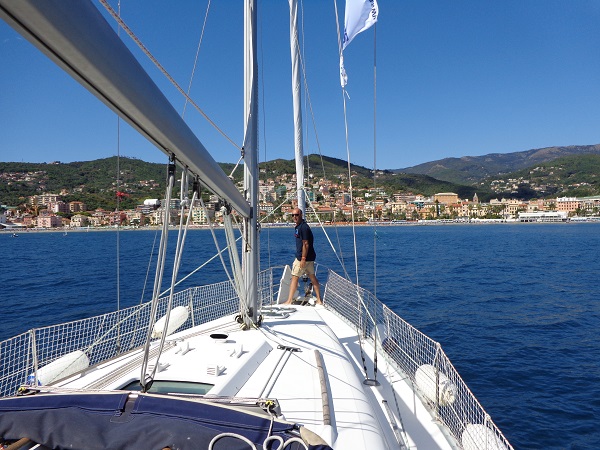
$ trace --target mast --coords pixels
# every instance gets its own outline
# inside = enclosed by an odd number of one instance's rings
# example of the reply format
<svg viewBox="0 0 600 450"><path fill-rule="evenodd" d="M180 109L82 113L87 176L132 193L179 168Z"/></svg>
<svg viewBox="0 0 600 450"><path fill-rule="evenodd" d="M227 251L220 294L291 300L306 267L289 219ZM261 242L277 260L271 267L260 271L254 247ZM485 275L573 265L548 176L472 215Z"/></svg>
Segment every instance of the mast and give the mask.
<svg viewBox="0 0 600 450"><path fill-rule="evenodd" d="M257 322L259 254L258 235L258 124L258 75L256 45L256 21L257 13L255 0L246 0L244 14L244 92L244 124L245 128L244 147L244 190L246 198L251 207L250 217L244 219L244 230L243 269L245 289L249 309L248 316L242 313L247 327Z"/></svg>
<svg viewBox="0 0 600 450"><path fill-rule="evenodd" d="M304 184L303 146L302 125L301 97L300 66L300 49L298 37L298 29L297 0L289 0L290 12L290 42L292 73L292 83L294 126L295 158L296 169L297 189L298 208L302 210L306 219Z"/></svg>

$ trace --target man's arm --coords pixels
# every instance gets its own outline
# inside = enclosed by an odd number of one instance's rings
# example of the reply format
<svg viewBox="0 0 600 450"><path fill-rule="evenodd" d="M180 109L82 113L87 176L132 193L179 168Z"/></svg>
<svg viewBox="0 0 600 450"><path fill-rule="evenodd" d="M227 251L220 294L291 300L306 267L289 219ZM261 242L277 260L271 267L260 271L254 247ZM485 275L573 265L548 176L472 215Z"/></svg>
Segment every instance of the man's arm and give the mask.
<svg viewBox="0 0 600 450"><path fill-rule="evenodd" d="M300 266L302 268L304 268L309 249L309 241L307 240L303 240L302 251Z"/></svg>

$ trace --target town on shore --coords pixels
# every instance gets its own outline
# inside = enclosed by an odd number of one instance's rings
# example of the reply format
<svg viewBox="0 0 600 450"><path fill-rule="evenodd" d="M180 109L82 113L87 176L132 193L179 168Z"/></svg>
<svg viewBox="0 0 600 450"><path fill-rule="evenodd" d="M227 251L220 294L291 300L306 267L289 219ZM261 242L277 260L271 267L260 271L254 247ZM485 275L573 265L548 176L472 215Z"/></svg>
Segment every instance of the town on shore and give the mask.
<svg viewBox="0 0 600 450"><path fill-rule="evenodd" d="M476 194L472 199L461 199L453 192L437 193L430 197L412 193L400 192L390 195L381 188L362 189L353 193L326 182L318 182L307 193L307 221L327 224L374 224L496 222L555 222L599 220L600 196L579 198L573 197L562 197L524 201L515 199L493 199L488 202L480 202ZM162 199L149 199L132 209L109 211L102 208L91 210L81 201L66 202L61 199L69 193L65 191L58 194L47 193L28 197L27 202L19 206L0 205L0 227L7 229L43 229L47 230L93 228L109 228L117 226L141 227L161 225L165 214L164 207L169 207L170 224L177 223L182 204L182 199L172 199L169 206ZM288 194L296 191L293 183L278 185L272 180L260 181L260 212L263 225L283 225L292 223L291 212L297 205L296 199ZM199 227L213 223L222 224L221 204L214 196L206 202L196 201L191 205L191 225Z"/></svg>

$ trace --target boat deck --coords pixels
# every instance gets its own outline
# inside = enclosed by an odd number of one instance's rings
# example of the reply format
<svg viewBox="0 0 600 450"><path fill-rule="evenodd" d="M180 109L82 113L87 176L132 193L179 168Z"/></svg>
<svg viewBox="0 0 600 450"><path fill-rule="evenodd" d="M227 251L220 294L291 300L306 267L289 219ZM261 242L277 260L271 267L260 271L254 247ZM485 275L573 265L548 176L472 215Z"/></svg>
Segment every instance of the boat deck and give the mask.
<svg viewBox="0 0 600 450"><path fill-rule="evenodd" d="M410 383L396 375L386 376L388 369L386 361L380 356L378 360L378 386L369 386L362 383L365 377L356 330L323 306L296 306L280 309L284 313L266 317L261 328L242 332L231 315L169 336L166 350L161 357L155 380L174 382L178 381L213 385L208 395L240 399L275 398L285 420L303 425L320 436L334 448L396 448L400 445L426 449L450 449L449 439L415 393ZM141 352L138 351L90 369L62 383L68 388L120 389L140 379ZM373 347L363 341L364 358L371 374ZM225 334L226 338L214 339L215 334Z"/></svg>

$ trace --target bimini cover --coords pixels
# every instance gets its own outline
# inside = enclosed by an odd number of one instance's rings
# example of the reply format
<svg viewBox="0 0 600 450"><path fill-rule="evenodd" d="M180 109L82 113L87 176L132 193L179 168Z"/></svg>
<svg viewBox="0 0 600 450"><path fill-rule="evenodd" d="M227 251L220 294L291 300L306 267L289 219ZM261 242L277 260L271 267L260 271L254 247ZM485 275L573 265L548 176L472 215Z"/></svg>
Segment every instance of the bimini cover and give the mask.
<svg viewBox="0 0 600 450"><path fill-rule="evenodd" d="M214 438L223 433L235 434L253 442L257 449L261 449L272 425L272 435L279 436L285 441L297 436L297 427L293 424L276 420L272 421L269 417L228 406L199 401L145 394L130 398L128 392L95 394L41 394L0 399L0 437L9 440L27 437L33 441L54 449L85 449L90 450L147 448L152 449L206 449ZM238 437L222 437L215 445L215 449L221 448L247 450L249 445ZM300 449L305 447L297 442L285 448ZM317 445L308 448L330 450L329 446Z"/></svg>

